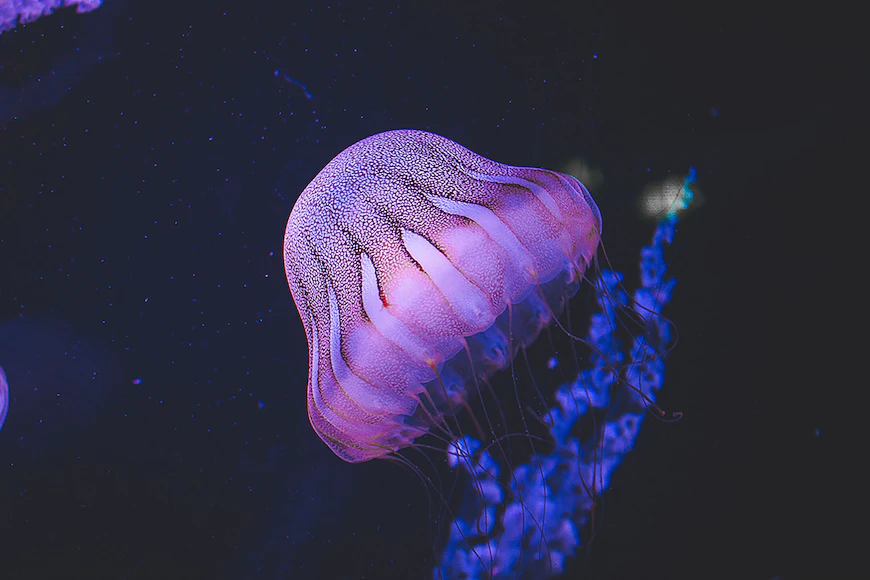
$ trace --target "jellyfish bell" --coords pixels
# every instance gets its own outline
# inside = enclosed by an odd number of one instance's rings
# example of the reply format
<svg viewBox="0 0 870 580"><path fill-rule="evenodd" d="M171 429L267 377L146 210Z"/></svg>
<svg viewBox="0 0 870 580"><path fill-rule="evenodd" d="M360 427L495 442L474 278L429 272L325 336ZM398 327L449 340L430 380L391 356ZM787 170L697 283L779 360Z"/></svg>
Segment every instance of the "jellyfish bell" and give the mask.
<svg viewBox="0 0 870 580"><path fill-rule="evenodd" d="M508 366L519 350L531 344L562 311L567 300L575 294L600 242L601 216L587 189L576 178L550 170L503 165L485 158L445 138L423 131L403 130L377 134L352 145L329 162L300 195L288 219L284 241L285 268L289 287L303 322L309 346L308 415L313 428L336 455L351 463L390 455L413 444L417 438L443 425L493 373Z"/></svg>

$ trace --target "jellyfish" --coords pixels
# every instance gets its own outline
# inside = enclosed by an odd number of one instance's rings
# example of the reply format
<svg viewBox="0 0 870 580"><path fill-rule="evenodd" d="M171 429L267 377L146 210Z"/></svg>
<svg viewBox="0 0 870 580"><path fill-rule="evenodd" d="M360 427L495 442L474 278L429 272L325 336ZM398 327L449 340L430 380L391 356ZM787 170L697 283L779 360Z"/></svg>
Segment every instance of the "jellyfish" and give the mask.
<svg viewBox="0 0 870 580"><path fill-rule="evenodd" d="M1 366L0 369L0 429L2 429L8 411L9 401L9 392L8 385L5 374Z"/></svg>
<svg viewBox="0 0 870 580"><path fill-rule="evenodd" d="M305 330L309 346L308 413L312 428L340 459L354 463L391 455L410 446L462 409L489 376L508 366L519 350L531 344L562 312L567 300L574 296L598 248L602 228L600 212L588 191L575 177L544 169L511 166L489 160L444 137L423 131L399 130L374 135L350 146L326 165L300 195L288 219L284 240L285 275Z"/></svg>
<svg viewBox="0 0 870 580"><path fill-rule="evenodd" d="M41 17L53 13L55 9L76 5L77 13L85 13L96 9L102 4L102 0L9 0L0 4L0 33L6 30L14 28L20 23L26 23L31 22Z"/></svg>

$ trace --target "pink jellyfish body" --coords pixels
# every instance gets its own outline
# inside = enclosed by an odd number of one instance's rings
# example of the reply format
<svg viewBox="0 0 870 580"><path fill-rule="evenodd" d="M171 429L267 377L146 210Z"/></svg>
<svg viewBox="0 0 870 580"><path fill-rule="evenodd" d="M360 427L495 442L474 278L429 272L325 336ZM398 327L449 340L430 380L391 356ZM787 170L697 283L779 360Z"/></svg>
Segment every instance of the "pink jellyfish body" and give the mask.
<svg viewBox="0 0 870 580"><path fill-rule="evenodd" d="M601 214L585 187L573 177L548 170L504 165L487 159L443 137L422 131L400 130L373 135L347 148L326 165L301 194L289 217L284 238L284 260L289 287L304 324L309 346L308 413L313 429L338 456L349 462L365 461L403 449L462 407L480 380L507 366L519 348L531 343L573 295L600 242Z"/></svg>

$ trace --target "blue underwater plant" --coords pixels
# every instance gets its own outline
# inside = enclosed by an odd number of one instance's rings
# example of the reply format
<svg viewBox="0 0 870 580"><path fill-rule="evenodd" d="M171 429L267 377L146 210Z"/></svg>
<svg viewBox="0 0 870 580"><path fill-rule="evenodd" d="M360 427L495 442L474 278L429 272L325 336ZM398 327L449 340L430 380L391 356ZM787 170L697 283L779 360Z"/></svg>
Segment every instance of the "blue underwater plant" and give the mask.
<svg viewBox="0 0 870 580"><path fill-rule="evenodd" d="M654 401L664 382L665 356L672 342L671 324L661 316L677 280L666 276L665 248L672 243L679 211L691 205L694 168L687 175L677 201L659 221L651 243L640 251L640 285L630 302L622 287L622 274L604 269L595 283L598 311L592 315L586 339L591 351L589 367L579 373L574 383L561 385L555 393L555 404L546 416L554 450L548 454L534 453L528 463L515 467L507 479L502 476L502 467L479 441L467 436L454 440L448 449L448 465L467 471L475 485L474 506L453 521L441 562L434 570L434 579L456 579L549 578L562 574L567 559L575 554L581 543L580 530L592 521L596 493L607 488L614 470L633 447L644 418L650 410L661 413ZM643 322L643 329L628 345L623 346L615 334L618 311L630 307ZM591 437L578 435L580 420L595 414L605 422Z"/></svg>

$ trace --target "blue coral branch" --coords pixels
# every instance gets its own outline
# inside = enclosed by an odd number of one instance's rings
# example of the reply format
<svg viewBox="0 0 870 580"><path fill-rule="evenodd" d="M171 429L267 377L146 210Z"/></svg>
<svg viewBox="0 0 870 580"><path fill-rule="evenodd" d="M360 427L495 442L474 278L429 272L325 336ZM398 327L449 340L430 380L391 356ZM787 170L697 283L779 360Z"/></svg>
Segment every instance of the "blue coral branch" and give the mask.
<svg viewBox="0 0 870 580"><path fill-rule="evenodd" d="M676 281L668 277L664 251L673 241L679 211L688 207L692 200L691 184L696 176L692 168L674 207L657 225L651 245L642 248L640 262L640 285L630 302L622 288L622 274L603 270L595 285L598 311L592 315L586 339L591 347L590 367L580 372L574 383L562 385L555 393L555 405L550 411L550 434L556 446L552 453L534 455L528 463L515 468L507 484L500 477L500 465L478 441L468 436L453 442L448 451L449 465L466 470L475 482L477 499L472 517L458 516L451 525L451 531L440 565L433 570L435 579L499 580L505 578L550 578L562 574L567 559L574 555L581 543L580 530L590 522L597 493L607 488L614 470L633 447L649 405L653 405L664 381L665 357L672 340L670 323L660 315L669 301ZM615 334L618 312L628 306L643 320L643 329L625 349ZM581 441L577 429L580 419L596 411L605 420L596 434Z"/></svg>

